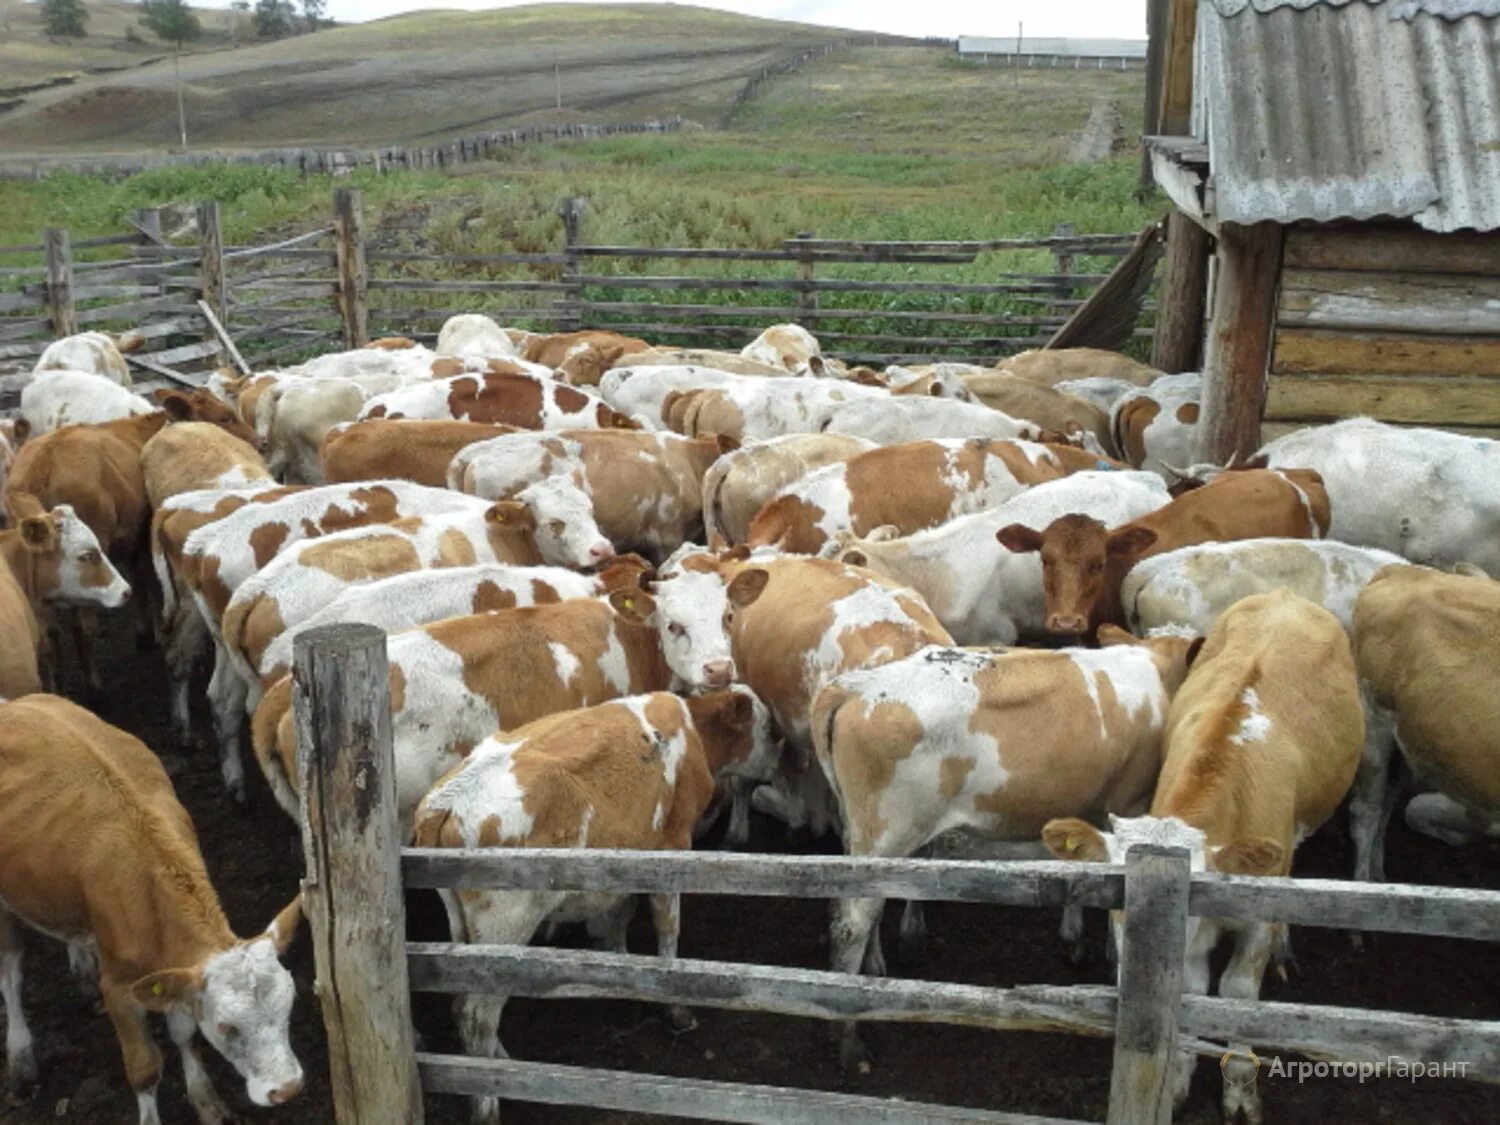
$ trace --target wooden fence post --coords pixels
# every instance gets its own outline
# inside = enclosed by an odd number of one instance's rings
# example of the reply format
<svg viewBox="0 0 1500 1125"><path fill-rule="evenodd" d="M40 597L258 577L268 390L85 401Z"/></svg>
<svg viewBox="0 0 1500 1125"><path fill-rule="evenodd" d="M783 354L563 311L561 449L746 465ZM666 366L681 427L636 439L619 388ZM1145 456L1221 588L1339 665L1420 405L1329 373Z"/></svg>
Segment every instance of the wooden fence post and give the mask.
<svg viewBox="0 0 1500 1125"><path fill-rule="evenodd" d="M1074 249L1054 247L1052 252L1054 261L1054 273L1060 277L1065 277L1073 273L1075 261ZM1060 223L1055 225L1052 234L1053 238L1071 238L1077 233L1073 223ZM1073 287L1065 282L1059 282L1057 292L1060 300L1070 300L1073 295ZM1049 310L1052 314L1065 318L1069 316L1071 311L1067 304L1056 304Z"/></svg>
<svg viewBox="0 0 1500 1125"><path fill-rule="evenodd" d="M798 247L799 255L796 266L796 279L804 284L796 290L795 305L795 321L812 331L816 331L815 317L811 316L818 308L818 300L816 291L812 286L814 276L815 262L810 248ZM796 240L806 241L814 238L814 232L800 232L795 235Z"/></svg>
<svg viewBox="0 0 1500 1125"><path fill-rule="evenodd" d="M335 1116L338 1125L422 1125L423 1109L414 1052L399 852L401 840L396 801L385 633L367 625L326 626L299 635L294 645L293 695L306 869L302 898L313 936L319 997L327 1035Z"/></svg>
<svg viewBox="0 0 1500 1125"><path fill-rule="evenodd" d="M221 323L227 321L227 290L224 270L223 247L220 207L218 200L206 200L198 203L197 212L200 257L199 272L201 298ZM205 324L203 338L216 344L214 359L217 364L227 362L225 352L217 334L211 325Z"/></svg>
<svg viewBox="0 0 1500 1125"><path fill-rule="evenodd" d="M1200 370L1207 288L1207 275L1211 240L1209 234L1188 216L1174 208L1169 215L1165 252L1158 297L1151 361L1152 366L1166 373L1176 373Z"/></svg>
<svg viewBox="0 0 1500 1125"><path fill-rule="evenodd" d="M361 191L353 188L337 188L334 194L334 234L338 271L338 307L343 330L344 343L347 348L360 348L369 342L367 293L368 284Z"/></svg>
<svg viewBox="0 0 1500 1125"><path fill-rule="evenodd" d="M1127 852L1124 932L1119 953L1119 982L1115 1040L1107 1125L1169 1125L1172 1118L1174 1078L1190 884L1189 856L1185 849L1136 844Z"/></svg>
<svg viewBox="0 0 1500 1125"><path fill-rule="evenodd" d="M581 197L566 197L560 202L557 212L563 223L564 244L563 249L566 260L563 267L562 281L567 287L563 293L562 300L568 307L559 323L562 331L579 331L583 326L582 285L578 279L582 272L580 259L574 251L580 243L580 223L587 201Z"/></svg>
<svg viewBox="0 0 1500 1125"><path fill-rule="evenodd" d="M77 331L73 297L73 270L69 232L61 228L47 228L44 237L46 260L46 302L51 331L57 337L70 335Z"/></svg>

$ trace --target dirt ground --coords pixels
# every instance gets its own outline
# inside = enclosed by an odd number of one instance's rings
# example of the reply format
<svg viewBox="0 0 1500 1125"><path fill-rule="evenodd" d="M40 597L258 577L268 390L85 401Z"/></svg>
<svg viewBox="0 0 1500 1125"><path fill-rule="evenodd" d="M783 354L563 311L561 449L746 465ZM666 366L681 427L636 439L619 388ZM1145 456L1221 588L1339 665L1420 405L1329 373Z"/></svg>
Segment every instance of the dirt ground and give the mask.
<svg viewBox="0 0 1500 1125"><path fill-rule="evenodd" d="M869 1027L865 1034L875 1056L875 1072L855 1084L842 1084L829 1029L813 1021L699 1010L696 1030L676 1035L659 1008L632 1002L514 1001L507 1010L501 1035L513 1057L670 1075L828 1089L1099 1121L1105 1117L1111 1042L1056 1035L989 1033L938 1027ZM1463 942L1385 936L1361 954L1338 932L1300 928L1292 936L1299 967L1285 983L1268 976L1266 998L1400 1010L1471 1019L1500 1019L1500 965L1492 948ZM43 1089L31 1103L0 1108L4 1125L135 1125L136 1114L108 1023L72 986L61 945L29 934L25 994L43 1070ZM174 780L200 831L207 862L232 923L240 934L259 931L295 891L301 863L292 824L258 784L247 812L224 799L213 755L202 749L187 758ZM1106 982L1102 917L1090 918L1093 954L1082 966L1071 965L1056 937L1057 911L932 904L927 958L920 966L893 959L897 975L989 985ZM1314 1125L1371 1122L1470 1124L1500 1120L1500 1089L1462 1080L1296 1080L1261 1077L1266 1122ZM826 903L700 897L686 901L681 949L685 956L810 967L826 966ZM273 1112L249 1106L242 1084L211 1050L205 1051L220 1091L245 1121L322 1125L332 1121L321 1023L311 995L310 949L304 935L289 960L299 988L292 1039L309 1077L303 1097ZM168 748L164 674L157 654L134 652L127 618L109 622L107 693L97 710L159 750ZM1467 887L1500 886L1500 846L1493 842L1458 851L1409 833L1398 820L1391 832L1386 869L1391 880ZM1352 849L1337 822L1298 851L1296 874L1341 877L1350 869ZM664 1119L594 1111L515 1105L506 1111L508 1125L631 1125ZM456 1050L446 997L418 996L415 1021L430 1050ZM1218 1075L1202 1062L1180 1121L1202 1125L1218 1120ZM409 936L441 941L446 931L436 896L420 891L409 898ZM191 1125L195 1120L183 1097L180 1067L171 1056L160 1097L164 1125ZM467 1121L466 1107L457 1099L430 1098L427 1120L444 1123ZM652 948L643 910L632 934L633 950ZM895 917L886 918L885 948L896 952ZM767 824L757 824L757 835L768 844L776 838Z"/></svg>

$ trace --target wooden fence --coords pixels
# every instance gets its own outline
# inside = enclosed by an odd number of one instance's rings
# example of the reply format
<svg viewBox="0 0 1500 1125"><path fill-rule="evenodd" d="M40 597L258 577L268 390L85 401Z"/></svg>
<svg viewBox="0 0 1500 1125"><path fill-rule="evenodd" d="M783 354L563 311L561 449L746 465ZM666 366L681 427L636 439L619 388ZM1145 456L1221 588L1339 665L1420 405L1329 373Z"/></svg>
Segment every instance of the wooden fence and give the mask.
<svg viewBox="0 0 1500 1125"><path fill-rule="evenodd" d="M312 928L338 1125L413 1125L423 1120L421 1090L768 1125L867 1122L1065 1125L1056 1119L849 1095L498 1059L418 1053L413 1049L410 992L494 992L524 997L608 998L713 1007L816 1019L955 1024L993 1029L1061 1031L1114 1038L1108 1125L1151 1125L1172 1120L1172 1064L1180 1049L1220 1059L1227 1041L1352 1065L1422 1062L1482 1081L1500 1082L1500 1022L1447 1019L1406 1013L1184 994L1183 959L1190 915L1500 942L1500 892L1311 880L1234 877L1190 871L1186 851L1137 846L1122 866L1049 862L1023 863L551 849L402 849L397 825L384 633L367 626L345 624L307 632L295 642L294 691L307 869L303 899ZM557 949L405 942L404 887L936 900L1042 907L1086 906L1125 912L1118 987L1033 985L999 988L859 977L829 972Z"/></svg>

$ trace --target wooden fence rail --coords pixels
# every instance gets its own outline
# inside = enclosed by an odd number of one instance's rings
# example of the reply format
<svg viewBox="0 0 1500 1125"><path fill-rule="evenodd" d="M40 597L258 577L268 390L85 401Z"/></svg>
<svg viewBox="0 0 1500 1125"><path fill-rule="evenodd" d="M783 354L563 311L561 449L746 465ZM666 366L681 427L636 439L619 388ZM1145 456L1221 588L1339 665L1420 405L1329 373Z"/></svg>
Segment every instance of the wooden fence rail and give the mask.
<svg viewBox="0 0 1500 1125"><path fill-rule="evenodd" d="M1465 1076L1500 1083L1500 1021L1457 1020L1404 1013L1210 997L1182 992L1187 921L1205 916L1500 941L1500 892L1225 876L1192 871L1185 849L1132 847L1124 865L553 849L399 849L383 633L367 626L332 626L303 633L296 641L293 694L319 996L330 1037L338 1125L420 1125L423 1109L418 1090L738 1122L975 1122L1064 1125L1053 1118L767 1086L629 1073L527 1061L410 1053L411 991L500 994L545 998L609 998L722 1008L812 1019L951 1024L990 1029L1058 1031L1115 1038L1108 1121L1112 1125L1171 1121L1173 1067L1181 1050L1219 1057L1228 1041L1350 1063L1403 1061L1464 1067ZM1051 907L1087 906L1124 911L1118 987L1023 985L1007 988L872 978L823 971L574 950L404 941L401 887L803 897L878 897Z"/></svg>

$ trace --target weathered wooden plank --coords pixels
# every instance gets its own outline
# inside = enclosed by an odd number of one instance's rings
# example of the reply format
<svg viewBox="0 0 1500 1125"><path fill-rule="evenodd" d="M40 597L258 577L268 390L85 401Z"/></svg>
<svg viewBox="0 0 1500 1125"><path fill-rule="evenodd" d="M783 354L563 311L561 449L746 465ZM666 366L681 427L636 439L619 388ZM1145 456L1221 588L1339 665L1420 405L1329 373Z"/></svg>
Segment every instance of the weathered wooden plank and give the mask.
<svg viewBox="0 0 1500 1125"><path fill-rule="evenodd" d="M909 241L820 239L805 240L808 246L816 250L853 250L897 248L913 251L992 251L1022 249L1066 249L1078 254L1107 254L1114 250L1126 254L1134 244L1134 234L1114 234L1051 236L982 240L913 240ZM785 239L783 245L795 240Z"/></svg>
<svg viewBox="0 0 1500 1125"><path fill-rule="evenodd" d="M338 188L334 194L334 212L333 239L337 254L338 281L336 291L345 347L360 348L369 341L367 296L369 277L366 255L362 194L357 188Z"/></svg>
<svg viewBox="0 0 1500 1125"><path fill-rule="evenodd" d="M584 300L580 305L584 312L615 314L621 313L703 317L779 317L818 322L844 320L894 320L912 322L951 323L996 326L1009 324L1055 326L1064 323L1066 318L1061 316L1030 317L1004 313L965 313L825 307L799 310L795 307L664 304ZM1079 301L1060 301L1060 305L1076 306Z"/></svg>
<svg viewBox="0 0 1500 1125"><path fill-rule="evenodd" d="M1356 227L1289 230L1286 235L1285 262L1287 269L1500 275L1500 232L1465 232L1446 234L1424 231L1410 224L1390 225L1361 224Z"/></svg>
<svg viewBox="0 0 1500 1125"><path fill-rule="evenodd" d="M1269 383L1266 404L1266 418L1330 420L1367 414L1386 421L1420 424L1464 423L1470 425L1500 425L1500 379L1422 378L1410 375L1274 376Z"/></svg>
<svg viewBox="0 0 1500 1125"><path fill-rule="evenodd" d="M370 279L369 290L376 291L475 293L488 292L562 292L571 288L567 283L546 281L439 281L420 279Z"/></svg>
<svg viewBox="0 0 1500 1125"><path fill-rule="evenodd" d="M50 334L51 318L47 316L39 317L7 317L0 321L0 340L9 340L22 338L40 333L48 334L50 343Z"/></svg>
<svg viewBox="0 0 1500 1125"><path fill-rule="evenodd" d="M73 291L74 301L80 301L119 297L137 297L155 295L160 293L159 285L143 283L139 284L120 283L106 284L91 284L75 285Z"/></svg>
<svg viewBox="0 0 1500 1125"><path fill-rule="evenodd" d="M130 233L117 235L97 237L79 240L71 244L76 249L86 249L122 245L134 245L137 241L137 235Z"/></svg>
<svg viewBox="0 0 1500 1125"><path fill-rule="evenodd" d="M151 358L159 363L167 365L185 363L217 356L219 352L218 341L199 341L191 344L152 353Z"/></svg>
<svg viewBox="0 0 1500 1125"><path fill-rule="evenodd" d="M397 251L369 251L366 259L371 262L406 263L424 263L439 262L447 264L514 264L559 265L566 263L567 255L559 253L506 253L483 255L431 254Z"/></svg>
<svg viewBox="0 0 1500 1125"><path fill-rule="evenodd" d="M175 293L102 307L80 310L76 317L77 325L82 326L117 320L130 320L134 318L162 313L175 314L194 311L192 299L187 293Z"/></svg>
<svg viewBox="0 0 1500 1125"><path fill-rule="evenodd" d="M51 329L54 336L67 336L77 331L74 306L72 264L72 254L68 232L58 228L49 228L45 233L44 241L47 262L46 303Z"/></svg>
<svg viewBox="0 0 1500 1125"><path fill-rule="evenodd" d="M1196 438L1196 459L1223 465L1233 456L1248 457L1259 447L1266 377L1270 358L1281 251L1281 227L1273 223L1260 223L1249 227L1225 223L1219 234L1213 313L1205 346L1203 399Z"/></svg>
<svg viewBox="0 0 1500 1125"><path fill-rule="evenodd" d="M1207 269L1210 252L1210 239L1206 230L1180 211L1174 209L1168 218L1168 230L1160 280L1161 296L1158 304L1151 362L1158 370L1173 373L1201 370L1201 355L1204 337L1204 318L1207 294Z"/></svg>
<svg viewBox="0 0 1500 1125"><path fill-rule="evenodd" d="M725 248L656 248L613 246L579 246L574 252L583 257L630 259L665 259L755 261L797 261L807 259L824 262L870 263L916 263L966 264L972 262L979 251L919 252L898 244L852 251L820 250L814 248L773 250Z"/></svg>
<svg viewBox="0 0 1500 1125"><path fill-rule="evenodd" d="M162 381L161 385L194 388L202 386L204 378L177 371L160 361L160 353L145 354L137 352L126 356L127 362L133 366L150 371L159 376Z"/></svg>
<svg viewBox="0 0 1500 1125"><path fill-rule="evenodd" d="M1471 335L1495 332L1496 308L1500 306L1500 276L1486 277L1449 274L1415 274L1288 269L1283 274L1278 322L1284 326L1375 331Z"/></svg>
<svg viewBox="0 0 1500 1125"><path fill-rule="evenodd" d="M36 287L28 287L28 289L16 292L0 293L0 312L12 312L20 310L43 310L45 306L42 296L35 291Z"/></svg>
<svg viewBox="0 0 1500 1125"><path fill-rule="evenodd" d="M1411 333L1374 333L1282 328L1276 335L1272 371L1277 374L1340 374L1354 372L1372 374L1448 375L1500 377L1500 334L1480 336L1427 335Z"/></svg>
<svg viewBox="0 0 1500 1125"><path fill-rule="evenodd" d="M336 232L335 226L321 228L274 243L256 246L234 246L226 248L225 254L226 258L237 259L278 255L291 257L294 253L323 254L323 250L294 251L293 248L306 246L321 239L329 237Z"/></svg>
<svg viewBox="0 0 1500 1125"><path fill-rule="evenodd" d="M215 343L215 359L223 359L223 353L217 333L222 331L218 319L227 315L228 301L225 270L221 216L218 200L200 202L197 209L200 254L198 275L199 287L197 306L205 315L205 339Z"/></svg>
<svg viewBox="0 0 1500 1125"><path fill-rule="evenodd" d="M471 309L372 307L369 312L372 321L379 320L393 322L441 322L453 316L475 311ZM559 320L577 316L576 309L545 306L537 308L500 309L486 308L484 314L503 323L514 319L527 318L544 321Z"/></svg>
<svg viewBox="0 0 1500 1125"><path fill-rule="evenodd" d="M405 925L402 893L396 864L400 833L396 810L390 709L384 632L365 625L334 625L300 634L295 644L293 690L306 869L302 899L313 933L319 997L327 1033L335 1115L339 1125L422 1125L423 1109L415 1061L406 963L402 941Z"/></svg>
<svg viewBox="0 0 1500 1125"><path fill-rule="evenodd" d="M47 345L53 341L49 335L18 343L8 343L0 344L0 360L19 359L40 355ZM6 340L6 336L0 332L0 341ZM46 322L44 322L40 331L46 331Z"/></svg>
<svg viewBox="0 0 1500 1125"><path fill-rule="evenodd" d="M668 1077L504 1059L479 1059L423 1053L416 1056L424 1089L437 1093L496 1096L507 1099L555 1105L577 1105L631 1112L756 1125L910 1125L1081 1125L1060 1119L969 1108L945 1107L904 1100Z"/></svg>
<svg viewBox="0 0 1500 1125"><path fill-rule="evenodd" d="M1025 282L965 283L831 279L804 280L781 278L705 278L681 276L581 275L578 280L581 285L630 289L723 289L850 292L944 293L953 294L1040 293L1051 295L1061 280L1049 275L1026 275ZM1064 280L1071 284L1096 284L1104 280L1104 275L1073 275Z"/></svg>

